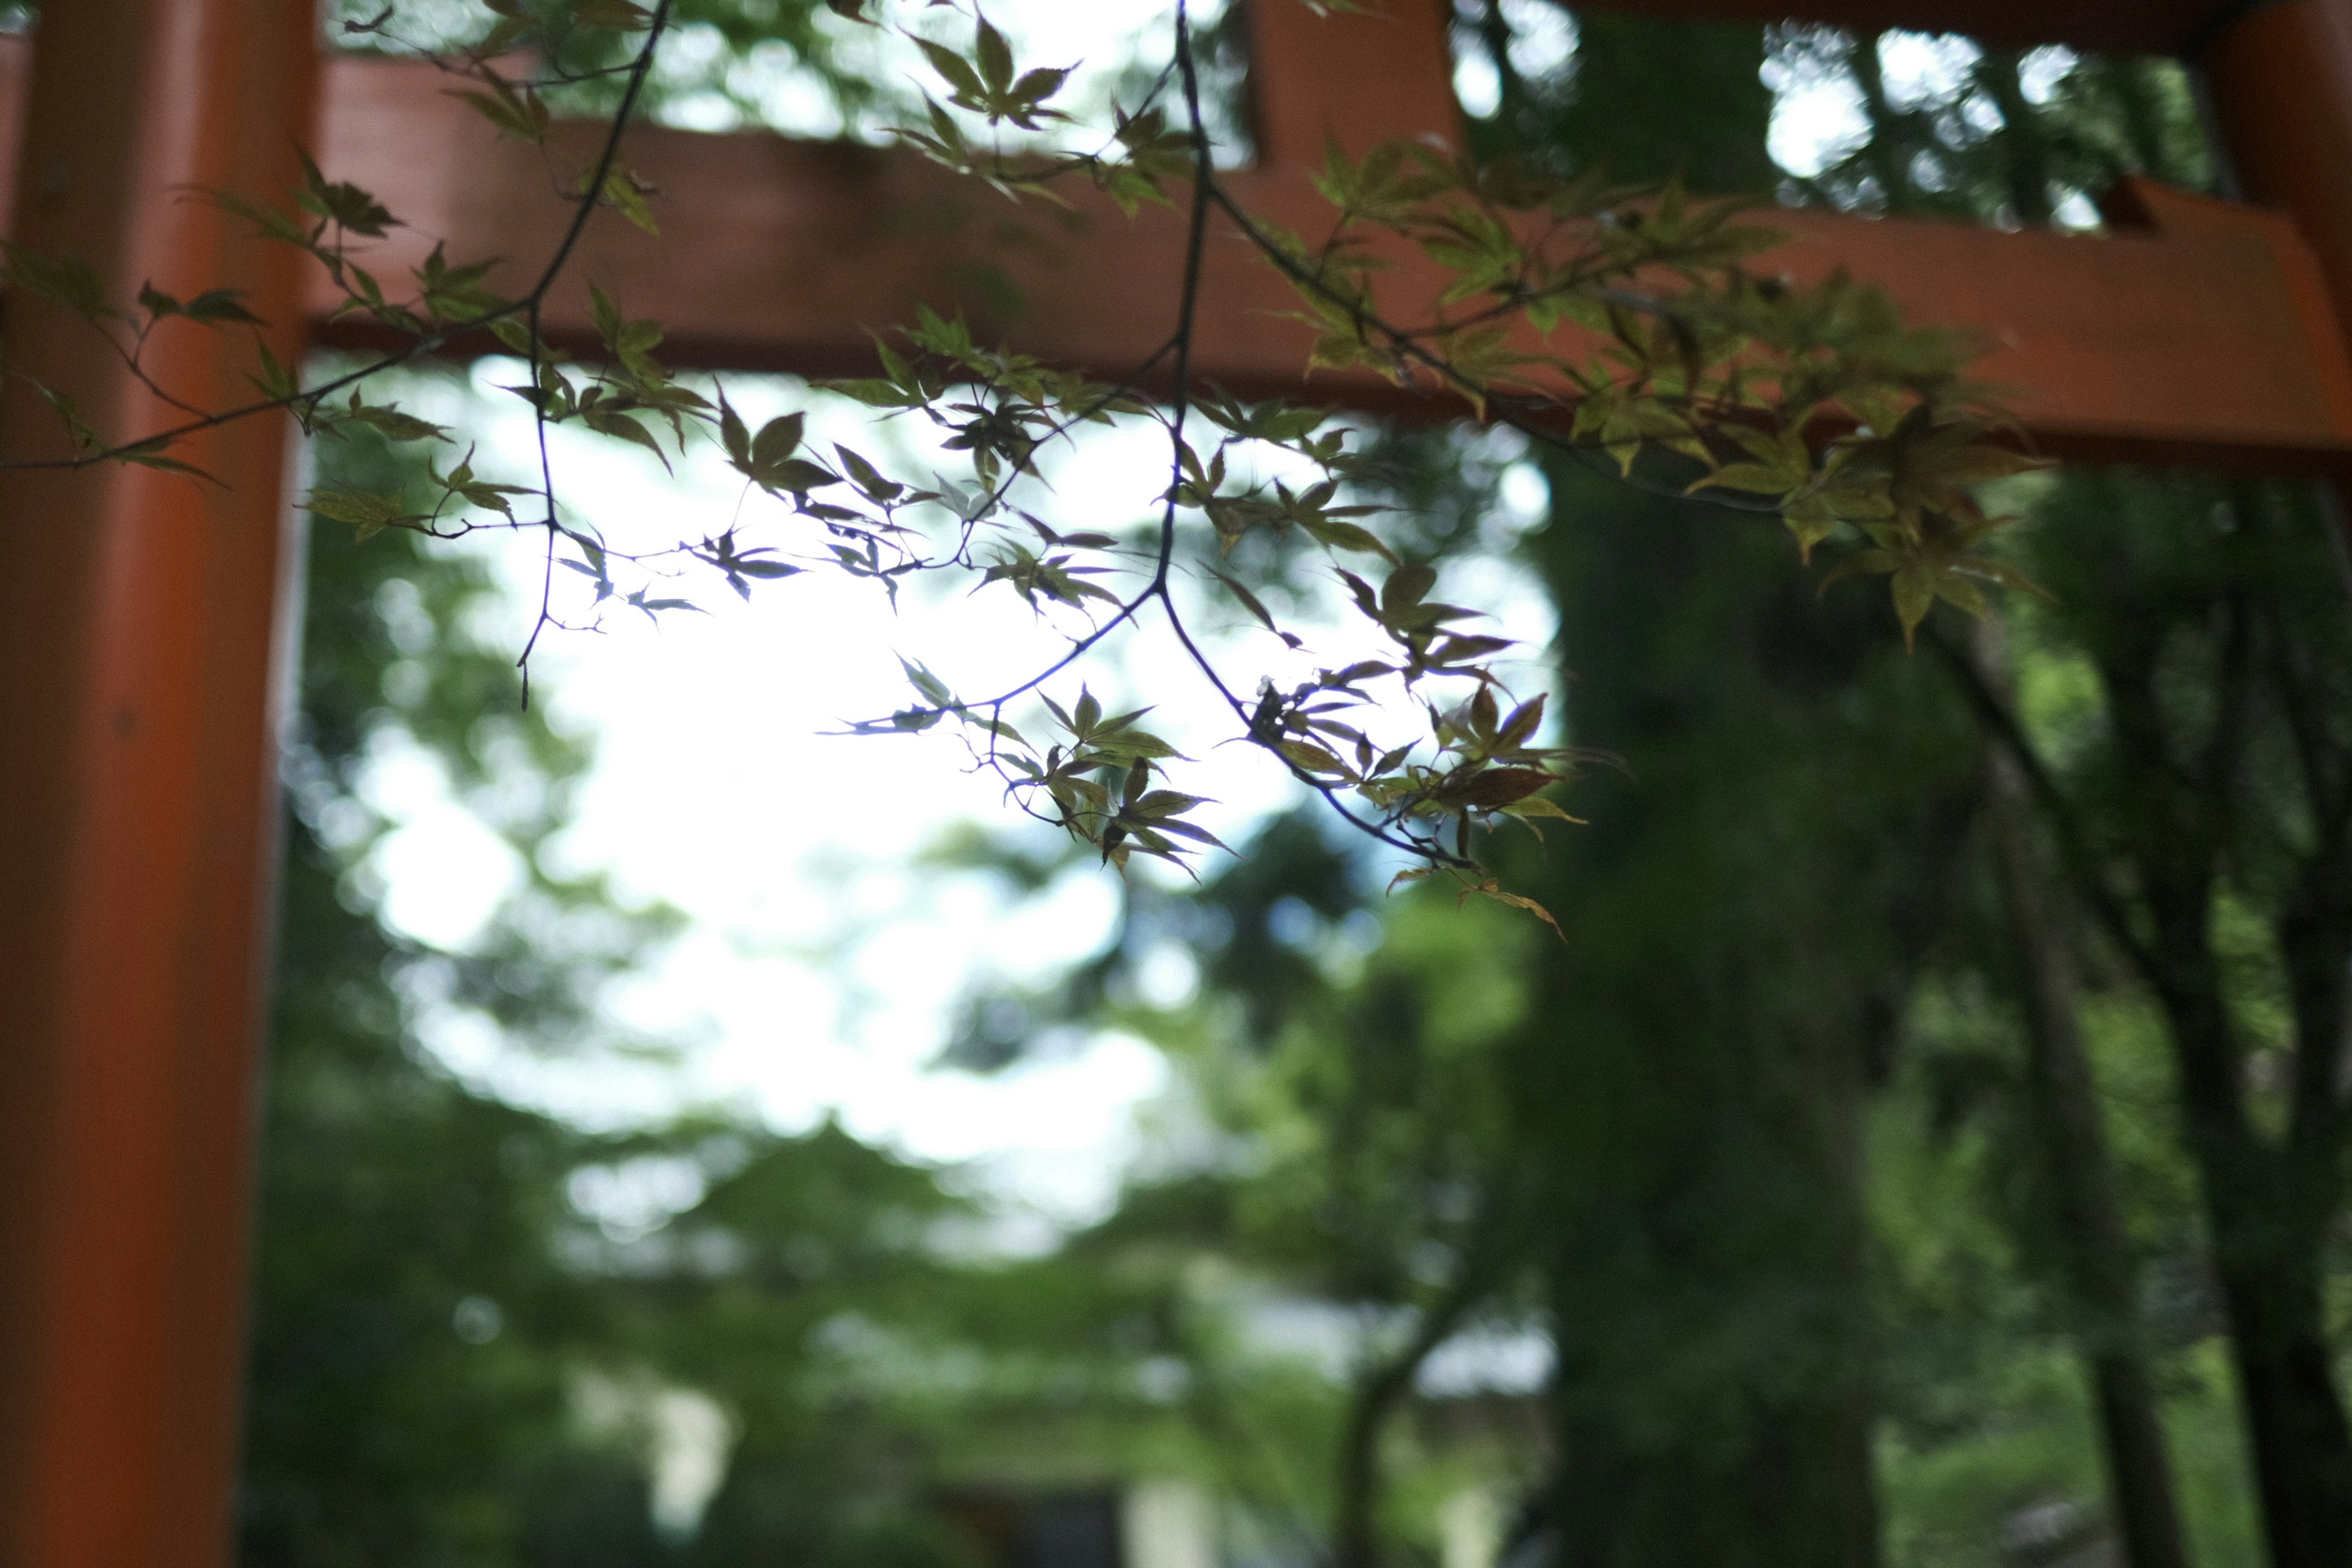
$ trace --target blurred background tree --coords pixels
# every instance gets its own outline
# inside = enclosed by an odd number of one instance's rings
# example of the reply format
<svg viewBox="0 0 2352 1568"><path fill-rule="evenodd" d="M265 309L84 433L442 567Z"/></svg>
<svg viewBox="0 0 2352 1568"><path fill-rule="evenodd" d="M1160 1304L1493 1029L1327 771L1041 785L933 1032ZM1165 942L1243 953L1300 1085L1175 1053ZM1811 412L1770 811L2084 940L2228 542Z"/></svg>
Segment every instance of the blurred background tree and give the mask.
<svg viewBox="0 0 2352 1568"><path fill-rule="evenodd" d="M1383 922L1351 847L1333 843L1313 814L1277 816L1232 865L1188 899L1136 895L1119 939L1072 990L1101 1017L1138 1031L1169 1051L1180 1072L1192 1156L1132 1181L1118 1209L1087 1239L1152 1245L1169 1256L1223 1266L1275 1303L1320 1308L1331 1321L1339 1386L1323 1452L1294 1457L1310 1477L1291 1502L1315 1522L1339 1568L1366 1568L1388 1559L1392 1537L1433 1539L1427 1496L1399 1500L1391 1470L1428 1479L1433 1455L1397 1451L1401 1425L1433 1352L1467 1331L1527 1331L1534 1307L1528 1273L1542 1225L1526 1152L1513 1141L1499 1052L1528 1013L1527 971L1540 933L1528 922L1433 893L1403 900ZM1136 997L1133 973L1179 950L1200 978L1188 1001L1158 1008ZM1068 992L1031 1011L1050 1017L1072 1000ZM1246 1300L1230 1310L1244 1331L1252 1315Z"/></svg>

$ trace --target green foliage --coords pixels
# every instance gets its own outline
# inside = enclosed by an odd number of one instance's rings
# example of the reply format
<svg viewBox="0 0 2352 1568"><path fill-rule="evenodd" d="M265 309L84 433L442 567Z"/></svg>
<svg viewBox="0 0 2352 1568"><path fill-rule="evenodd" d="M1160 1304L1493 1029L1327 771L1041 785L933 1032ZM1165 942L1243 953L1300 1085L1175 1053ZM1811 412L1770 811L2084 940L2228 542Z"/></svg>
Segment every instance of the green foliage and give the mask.
<svg viewBox="0 0 2352 1568"><path fill-rule="evenodd" d="M1495 68L1499 83L1496 114L1470 128L1474 148L1486 158L1517 157L1559 175L1596 169L1614 180L1645 184L1679 181L1696 192L1746 195L1772 190L1781 177L1756 128L1769 120L1772 96L1755 68L1756 33L1737 24L1683 22L1663 25L1652 18L1580 8L1573 18L1579 46L1559 72L1528 77L1516 65L1516 29L1502 0L1479 0L1465 26L1468 47ZM1670 98L1657 95L1663 83L1672 83Z"/></svg>
<svg viewBox="0 0 2352 1568"><path fill-rule="evenodd" d="M263 239L301 250L341 294L338 307L406 342L386 358L306 385L260 349L251 407L189 412L180 426L111 442L61 405L69 466L109 460L181 468L173 444L220 421L279 408L330 434L366 426L397 442L453 443L453 434L368 395L384 370L485 331L527 363L513 394L531 407L541 447L537 481L518 489L477 479L467 458L418 499L322 485L306 504L360 535L526 531L591 587L575 622L551 592L524 655L547 627L690 610L701 573L748 600L753 585L829 568L888 594L919 574L964 574L1010 590L1069 640L1067 652L1010 689L971 698L927 673L916 705L852 728L884 734L953 721L1015 800L1122 866L1135 852L1171 860L1214 840L1183 816L1198 798L1166 784L1172 751L1118 754L1076 731L1043 689L1154 605L1249 742L1368 831L1475 892L1535 909L1479 865L1476 836L1511 819L1566 815L1538 793L1568 777L1565 754L1533 743L1539 709L1498 714L1494 660L1510 642L1454 626L1475 611L1430 599L1431 579L1376 531L1347 432L1302 409L1239 407L1191 381L1196 298L1188 284L1161 360L1179 370L1171 407L985 345L930 311L876 344L883 375L841 384L852 397L926 421L970 475L893 476L868 452L802 453L799 413L749 431L719 387L689 388L659 362L662 329L586 285L604 356L575 363L543 339L540 323L597 207L657 233L646 190L620 155L620 131L656 81L657 51L677 28L711 28L735 47L769 36L821 62L832 27L891 25L878 4L751 9L716 0L494 0L486 27L408 38L398 5L343 22L347 37L433 60L499 133L539 146L575 210L564 239L520 296L488 289L488 261L434 253L411 279L381 279L362 259L400 216L309 162L289 205L235 192L208 195ZM1351 160L1333 149L1317 180L1334 212L1320 240L1281 235L1239 209L1218 176L1189 16L1177 8L1172 65L1101 132L1060 102L1070 68L1026 61L976 7L966 37L908 35L938 81L902 141L1017 199L1089 184L1128 212L1190 184L1188 248L1197 258L1216 207L1292 282L1318 337L1302 369L1368 367L1400 383L1451 393L1539 440L1606 455L1629 478L1646 453L1781 510L1804 552L1834 536L1853 541L1839 571L1888 575L1906 639L1937 599L1981 612L1979 583L2020 581L1979 547L2000 521L1979 510L1971 487L2021 465L1990 445L1953 343L1903 327L1881 296L1842 279L1801 289L1744 268L1774 237L1726 203L1693 204L1677 180L1649 187L1454 159L1400 142ZM1337 575L1402 655L1295 679L1227 675L1185 630L1171 582L1192 568L1196 518L1223 554L1255 531L1299 531L1335 555L1383 559L1385 583ZM665 463L705 436L770 504L717 537L625 553L568 517L547 458L547 432L568 423L646 450ZM1039 447L1088 424L1155 424L1170 442L1169 483L1138 498L1159 512L1155 537L1136 552L1107 531L1057 535L1020 505ZM211 328L252 318L219 289L184 302L146 289L139 315L116 306L87 266L10 251L12 279L87 319L143 378L140 352L159 323ZM1400 243L1454 278L1424 320L1392 316L1376 278ZM566 106L607 114L608 131L585 158L560 151L552 129ZM1290 650L1303 649L1235 572L1199 562ZM1070 737L1037 751L1023 734L1034 699ZM1426 711L1425 738L1371 732L1399 705ZM1197 445L1192 412L1220 434Z"/></svg>
<svg viewBox="0 0 2352 1568"><path fill-rule="evenodd" d="M1240 1246L1322 1296L1381 1308L1426 1307L1516 1202L1496 1049L1524 1016L1528 932L1495 914L1458 919L1446 897L1407 898L1370 924L1357 894L1320 917L1288 889L1353 874L1305 818L1279 818L1243 863L1203 887L1186 921L1206 982L1196 1000L1165 1015L1135 1006L1115 1016L1170 1042L1207 1115L1239 1143L1233 1157Z"/></svg>
<svg viewBox="0 0 2352 1568"><path fill-rule="evenodd" d="M590 1133L458 1083L417 1044L426 1003L493 1016L509 1048L578 1058L595 1047L603 991L668 929L659 911L629 914L600 885L547 880L535 850L561 828L584 752L536 710L519 711L512 660L466 631L495 587L479 562L407 531L367 542L322 530L314 545L264 1158L241 1553L252 1564L464 1563L530 1568L632 1568L758 1560L965 1568L971 1551L935 1510L937 1486L960 1476L1115 1453L1173 1474L1253 1468L1228 1443L1235 1424L1282 1450L1328 1438L1332 1400L1321 1378L1237 1343L1224 1297L1195 1289L1108 1227L1065 1256L1006 1264L956 1238L971 1210L936 1180L825 1125L800 1137L705 1117L621 1133ZM421 747L445 768L459 798L519 850L530 879L465 952L423 950L379 923L365 863L383 829L359 788L368 755L390 742ZM597 1407L682 1388L716 1400L733 1429L725 1481L690 1543L660 1540L649 1526L643 1430L592 1418ZM361 428L319 445L320 484L398 498L435 484L416 447ZM659 1170L697 1194L670 1212L613 1222L579 1194ZM1135 744L1135 730L1093 712L1083 722L1108 744ZM1260 1488L1269 1508L1300 1508L1299 1495Z"/></svg>

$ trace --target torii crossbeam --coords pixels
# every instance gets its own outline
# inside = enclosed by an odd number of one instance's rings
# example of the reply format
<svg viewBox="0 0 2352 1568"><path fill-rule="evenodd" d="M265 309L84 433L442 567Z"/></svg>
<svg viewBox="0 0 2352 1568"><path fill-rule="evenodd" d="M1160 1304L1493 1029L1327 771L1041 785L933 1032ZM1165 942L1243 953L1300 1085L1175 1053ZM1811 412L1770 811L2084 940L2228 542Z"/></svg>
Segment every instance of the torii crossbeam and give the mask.
<svg viewBox="0 0 2352 1568"><path fill-rule="evenodd" d="M255 1088L266 969L277 697L289 656L291 421L271 418L212 432L191 456L230 486L207 489L146 470L0 475L0 1568L210 1568L225 1560L230 1520ZM2248 205L2130 184L2098 238L1786 212L1775 264L1801 279L1841 266L1889 289L1913 321L1976 328L2029 436L2059 455L2336 478L2352 471L2352 0L1622 0L1648 14L1960 30L1991 41L2187 56L2204 74ZM306 294L295 255L236 245L217 213L170 199L181 184L268 192L295 184L295 142L412 220L385 259L446 237L454 255L542 256L562 217L536 155L501 144L422 67L317 56L315 0L47 0L37 46L0 50L0 166L14 166L13 235L37 250L93 259L115 291L241 285L290 362L322 297ZM1082 207L1068 222L1007 206L907 153L636 127L626 156L666 195L660 242L598 217L581 268L667 329L672 363L829 374L863 368L866 329L950 307L1027 353L1118 374L1155 348L1180 262L1176 223ZM1457 132L1441 0L1389 0L1384 15L1317 20L1299 4L1254 0L1247 14L1260 167L1232 181L1244 203L1302 229L1315 208L1306 173L1325 142ZM1195 353L1201 374L1235 388L1402 412L1450 413L1360 372L1299 384L1306 341L1281 320L1289 292L1238 244L1213 247ZM9 347L108 429L142 428L163 411L61 311L24 298L6 301ZM234 366L194 333L168 371L174 384L233 393ZM0 391L0 453L16 453L36 400L17 384ZM584 311L562 293L553 334L593 343ZM347 321L313 341L352 342Z"/></svg>

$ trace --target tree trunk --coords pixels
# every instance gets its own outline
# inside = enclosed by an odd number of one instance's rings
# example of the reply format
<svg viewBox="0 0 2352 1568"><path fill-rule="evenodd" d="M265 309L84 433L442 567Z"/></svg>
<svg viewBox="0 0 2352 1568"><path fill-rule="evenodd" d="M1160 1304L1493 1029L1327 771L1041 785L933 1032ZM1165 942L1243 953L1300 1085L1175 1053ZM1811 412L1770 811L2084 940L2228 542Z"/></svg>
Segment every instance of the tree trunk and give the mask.
<svg viewBox="0 0 2352 1568"><path fill-rule="evenodd" d="M1924 942L1953 832L1935 785L1906 777L1901 789L1822 791L1820 778L1870 778L1873 757L1951 731L1918 661L1902 662L1860 617L1828 619L1776 560L1786 543L1713 512L1663 506L1570 465L1556 464L1546 565L1558 595L1576 740L1622 754L1636 784L1599 777L1578 798L1591 825L1549 847L1548 877L1569 940L1551 946L1513 1099L1545 1163L1546 1275L1559 1364L1552 1393L1560 1471L1546 1514L1565 1568L1876 1568L1879 1548L1871 1450L1873 1361L1860 1125L1885 1004ZM1936 754L1956 817L1978 757L1956 746ZM1855 697L1865 667L1885 677L1868 699ZM1791 918L1811 910L1871 912L1836 920Z"/></svg>
<svg viewBox="0 0 2352 1568"><path fill-rule="evenodd" d="M2097 1405L2112 1511L2130 1568L2188 1568L2171 1470L2147 1367L2133 1268L2092 1074L2076 1018L2079 989L2067 938L2049 897L2049 883L2032 839L2030 789L2016 756L1997 738L1988 745L1986 816L2023 985L2030 1077L2062 1229L2079 1346ZM2007 685L1998 630L1979 622L1975 651L1985 679L1998 689Z"/></svg>
<svg viewBox="0 0 2352 1568"><path fill-rule="evenodd" d="M2352 1436L2337 1389L2321 1298L2324 1240L2336 1212L2337 1141L2298 1120L2287 1140L2273 1142L2256 1128L2244 1103L2242 1055L2223 998L2218 966L2200 900L2160 911L2163 932L2147 974L2168 1018L2179 1068L2189 1145L2197 1164L2231 1339L2231 1349L2273 1568L2352 1568Z"/></svg>
<svg viewBox="0 0 2352 1568"><path fill-rule="evenodd" d="M2189 1559L2175 1501L2170 1464L2145 1356L2137 1349L2085 1348L2098 1408L2113 1508L2129 1568L2185 1568Z"/></svg>
<svg viewBox="0 0 2352 1568"><path fill-rule="evenodd" d="M2293 1247L2235 1251L2224 1246L2217 1263L2232 1332L2232 1349L2273 1568L2352 1568L2352 1437L2333 1378L2333 1355L2324 1328L2316 1271L2304 1249ZM2216 1204L2214 1222L2217 1236L2258 1235L2275 1225L2275 1216L2224 1213Z"/></svg>
<svg viewBox="0 0 2352 1568"><path fill-rule="evenodd" d="M2162 868L2149 880L2158 940L2143 955L2143 973L2168 1015L2178 1065L2187 1140L2197 1165L2232 1341L2232 1351L2273 1568L2352 1568L2352 1435L2336 1386L2320 1293L2326 1237L2340 1205L2343 942L2336 925L2289 916L2282 935L2291 976L2326 967L2333 1006L2298 996L2295 1106L2289 1132L2276 1139L2258 1128L2245 1101L2243 1053L2226 1001L2221 959L2212 947L2210 884L2195 877L2173 881ZM2332 908L2331 864L2311 868L2320 886L2309 901ZM2235 696L2225 702L2214 751L2236 745L2228 718ZM2137 750L2141 757L2160 755L2143 740Z"/></svg>
<svg viewBox="0 0 2352 1568"><path fill-rule="evenodd" d="M1401 1385L1381 1377L1360 1385L1350 1402L1337 1468L1332 1555L1333 1568L1378 1568L1377 1520L1380 1487L1378 1447L1388 1412Z"/></svg>
<svg viewBox="0 0 2352 1568"><path fill-rule="evenodd" d="M2022 784L2013 758L1997 747L1989 760L1989 816L2027 994L2029 1070L2063 1231L2080 1349L2097 1403L2113 1513L2131 1568L2185 1568L2188 1561L2175 1502L2171 1468L2157 1412L2139 1326L2135 1280L2091 1076L2075 1018L2076 984L2063 933L2053 928L2027 832Z"/></svg>
<svg viewBox="0 0 2352 1568"><path fill-rule="evenodd" d="M2266 1144L2242 1115L2216 1114L2211 1095L2192 1093L2189 1114L2231 1339L2231 1349L2273 1568L2352 1568L2352 1435L2334 1378L2333 1352L2326 1329L2321 1288L2323 1237L2335 1205L2298 1175L2294 1148ZM2221 1008L2202 996L2168 997L2185 1078L2210 1075L2232 1045Z"/></svg>
<svg viewBox="0 0 2352 1568"><path fill-rule="evenodd" d="M1422 1311L1412 1340L1392 1357L1360 1374L1351 1399L1337 1463L1333 1527L1333 1568L1376 1568L1380 1559L1378 1530L1381 1483L1379 1447L1387 1421L1430 1355L1475 1310L1491 1297L1519 1255L1514 1247L1522 1216L1512 1194L1497 1178L1471 1229L1454 1278L1443 1293Z"/></svg>

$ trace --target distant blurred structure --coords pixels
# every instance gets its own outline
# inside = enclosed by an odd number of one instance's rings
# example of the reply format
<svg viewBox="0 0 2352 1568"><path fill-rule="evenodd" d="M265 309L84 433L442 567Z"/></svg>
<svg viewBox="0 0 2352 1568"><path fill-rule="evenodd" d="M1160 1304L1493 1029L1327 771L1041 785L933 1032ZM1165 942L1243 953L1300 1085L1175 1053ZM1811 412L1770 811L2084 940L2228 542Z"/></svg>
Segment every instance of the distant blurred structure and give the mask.
<svg viewBox="0 0 2352 1568"><path fill-rule="evenodd" d="M1143 1474L1105 1477L1091 1482L957 1484L941 1492L939 1508L983 1568L1316 1568L1322 1559L1320 1543L1309 1536L1285 1534L1239 1503L1193 1478ZM1491 1488L1472 1485L1454 1492L1444 1508L1438 1568L1497 1568L1504 1539L1502 1507Z"/></svg>

